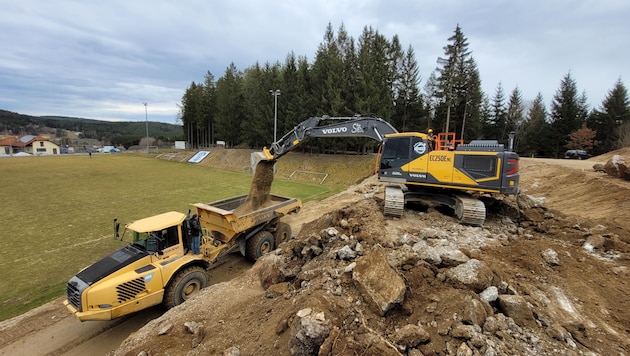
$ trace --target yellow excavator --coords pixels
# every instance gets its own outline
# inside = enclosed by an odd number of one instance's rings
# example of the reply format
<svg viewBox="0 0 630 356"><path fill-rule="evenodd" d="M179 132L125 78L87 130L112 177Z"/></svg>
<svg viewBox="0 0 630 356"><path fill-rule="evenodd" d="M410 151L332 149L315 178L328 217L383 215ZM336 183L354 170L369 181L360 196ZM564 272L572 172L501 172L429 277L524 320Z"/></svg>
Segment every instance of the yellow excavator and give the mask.
<svg viewBox="0 0 630 356"><path fill-rule="evenodd" d="M484 202L472 196L471 192L490 193L508 195L516 195L519 191L519 156L495 140L477 140L466 143L455 139L455 133L439 133L435 144L426 134L418 132L406 132L400 133L391 125L381 118L360 116L348 117L332 117L325 116L310 118L300 123L276 142L261 152L255 152L252 156L252 169L262 160L275 161L311 138L366 137L382 142L376 167L379 180L390 184L385 187L384 214L392 216L402 216L405 204L412 201L429 201L449 206L461 223L477 226L482 226L485 220L486 212Z"/></svg>

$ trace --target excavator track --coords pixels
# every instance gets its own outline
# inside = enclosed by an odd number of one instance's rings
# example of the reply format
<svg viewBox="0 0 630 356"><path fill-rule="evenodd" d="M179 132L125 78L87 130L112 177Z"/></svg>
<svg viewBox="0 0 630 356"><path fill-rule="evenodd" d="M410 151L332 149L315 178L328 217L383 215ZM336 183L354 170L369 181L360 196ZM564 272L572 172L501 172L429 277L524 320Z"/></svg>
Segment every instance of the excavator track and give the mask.
<svg viewBox="0 0 630 356"><path fill-rule="evenodd" d="M385 189L384 215L400 217L403 215L405 201L404 194L401 187L395 186L386 186Z"/></svg>
<svg viewBox="0 0 630 356"><path fill-rule="evenodd" d="M485 204L481 201L474 198L461 195L455 195L456 203L454 210L456 216L460 221L461 223L476 226L482 226L485 220L486 212Z"/></svg>

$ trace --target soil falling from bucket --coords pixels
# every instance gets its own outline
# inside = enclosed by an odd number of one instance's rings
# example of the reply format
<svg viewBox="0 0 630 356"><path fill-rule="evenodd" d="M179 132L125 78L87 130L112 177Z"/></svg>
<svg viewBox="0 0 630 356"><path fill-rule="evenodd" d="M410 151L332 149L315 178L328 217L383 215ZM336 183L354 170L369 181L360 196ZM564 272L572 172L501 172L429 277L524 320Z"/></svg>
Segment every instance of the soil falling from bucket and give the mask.
<svg viewBox="0 0 630 356"><path fill-rule="evenodd" d="M244 203L235 209L234 212L237 215L244 215L253 211L260 209L270 202L270 191L274 176L274 161L260 161L256 166L255 173L251 184L250 191Z"/></svg>

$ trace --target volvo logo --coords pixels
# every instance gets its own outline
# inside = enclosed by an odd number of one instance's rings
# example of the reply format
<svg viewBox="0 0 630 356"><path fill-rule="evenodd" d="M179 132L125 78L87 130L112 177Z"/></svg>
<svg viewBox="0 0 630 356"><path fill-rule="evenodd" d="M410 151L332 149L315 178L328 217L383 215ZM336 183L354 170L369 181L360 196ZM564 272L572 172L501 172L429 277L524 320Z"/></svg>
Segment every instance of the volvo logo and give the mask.
<svg viewBox="0 0 630 356"><path fill-rule="evenodd" d="M339 127L337 128L332 128L322 129L322 133L325 134L330 134L343 133L347 132L347 127Z"/></svg>

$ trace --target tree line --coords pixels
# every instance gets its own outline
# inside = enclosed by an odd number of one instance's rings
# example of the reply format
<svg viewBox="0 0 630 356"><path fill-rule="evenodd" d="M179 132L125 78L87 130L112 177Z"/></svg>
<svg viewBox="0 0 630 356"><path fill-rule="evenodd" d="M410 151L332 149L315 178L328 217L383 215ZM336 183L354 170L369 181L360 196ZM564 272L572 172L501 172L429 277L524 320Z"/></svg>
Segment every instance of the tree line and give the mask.
<svg viewBox="0 0 630 356"><path fill-rule="evenodd" d="M302 121L313 116L333 116L374 115L385 119L400 131L426 131L429 127L439 132L454 132L459 140L494 139L507 145L510 135L514 136L514 149L522 155L541 157L559 157L569 148L585 149L597 154L630 145L630 103L626 89L620 78L612 87L598 109L589 110L586 93L580 93L570 72L563 77L548 110L541 93L527 106L517 86L507 96L500 82L491 97L482 91L480 74L465 35L458 24L444 47L444 55L437 58L437 66L422 86L416 55L412 47L403 48L397 35L389 39L367 25L357 40L349 35L342 24L335 33L329 22L312 64L303 56L288 54L283 63L256 63L241 71L232 62L218 79L208 71L201 82L192 82L183 94L180 110L186 140L194 147L208 147L221 140L231 147L260 148L273 142L275 125L278 138ZM363 150L370 145L361 139L314 141L307 150Z"/></svg>

